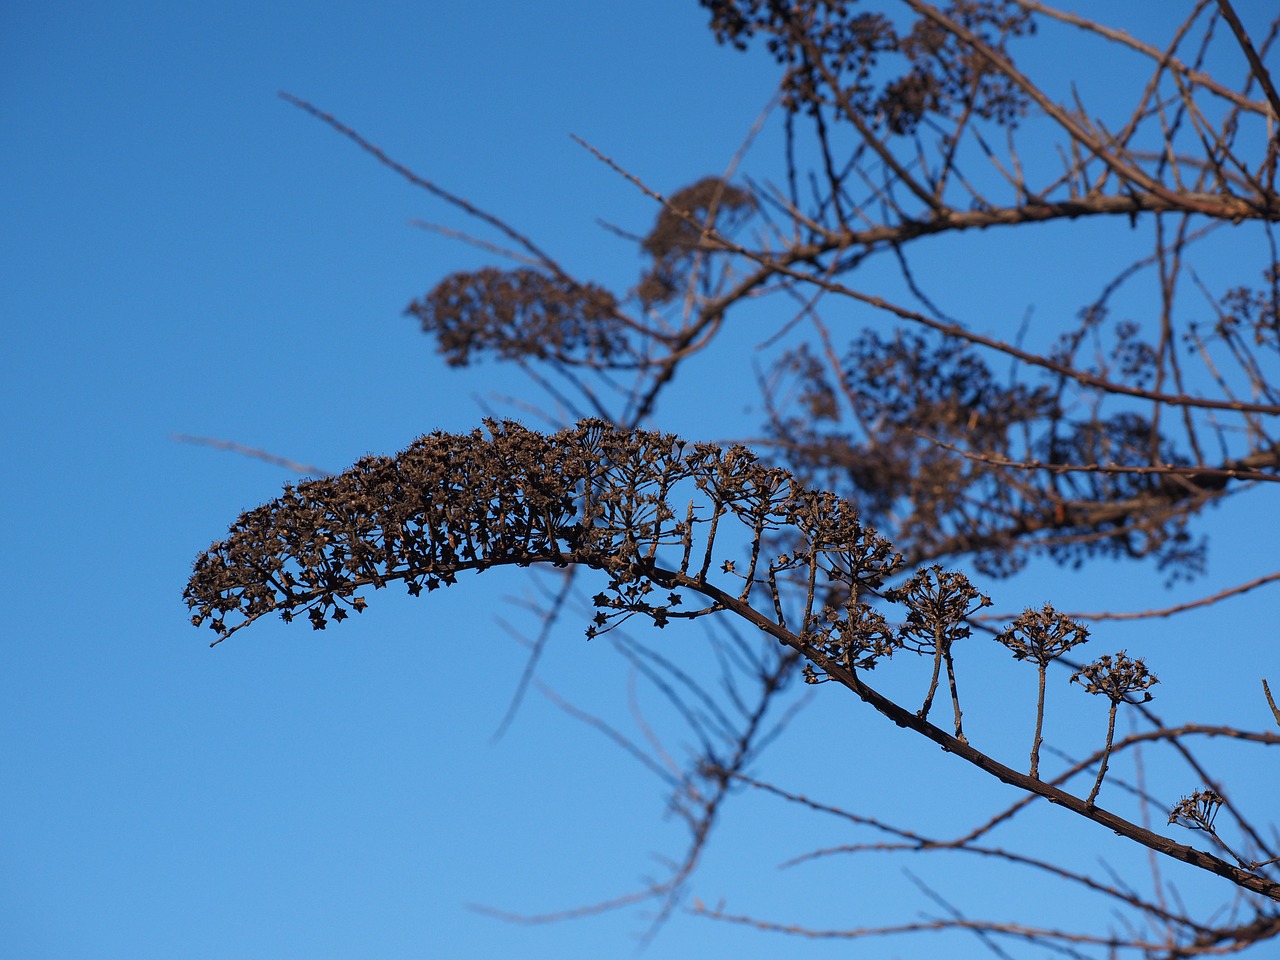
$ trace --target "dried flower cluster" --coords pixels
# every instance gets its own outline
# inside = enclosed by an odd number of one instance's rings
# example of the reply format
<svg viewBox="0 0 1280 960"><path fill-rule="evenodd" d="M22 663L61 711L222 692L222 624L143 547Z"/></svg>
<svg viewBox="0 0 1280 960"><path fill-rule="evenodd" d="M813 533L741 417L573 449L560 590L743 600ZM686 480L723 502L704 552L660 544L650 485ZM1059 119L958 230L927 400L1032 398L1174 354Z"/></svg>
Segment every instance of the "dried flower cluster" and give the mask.
<svg viewBox="0 0 1280 960"><path fill-rule="evenodd" d="M1214 822L1224 799L1212 789L1196 791L1178 801L1169 815L1168 823L1181 825L1189 829L1201 830L1212 833L1214 829Z"/></svg>
<svg viewBox="0 0 1280 960"><path fill-rule="evenodd" d="M908 610L906 621L901 629L902 642L918 652L931 654L933 658L933 673L928 691L918 716L927 718L938 685L941 668L945 664L952 699L956 737L964 741L952 650L954 641L970 636L969 618L992 602L977 591L963 573L945 571L937 564L916 573L901 586L885 592L886 600L905 603Z"/></svg>
<svg viewBox="0 0 1280 960"><path fill-rule="evenodd" d="M806 647L832 663L838 664L851 671L874 669L879 660L888 658L903 646L901 636L889 624L882 615L865 602L850 600L841 608L827 606L818 614L810 618L803 636ZM823 682L830 678L817 671L810 662L804 666L805 681L812 684Z"/></svg>
<svg viewBox="0 0 1280 960"><path fill-rule="evenodd" d="M957 110L973 103L982 118L1011 125L1025 109L1025 96L984 57L927 18L919 18L902 34L885 14L869 11L849 15L847 4L828 0L805 0L799 3L777 0L699 0L711 12L711 26L718 40L745 51L755 34L765 35L767 49L787 71L782 87L787 109L815 113L830 88L839 89L845 108L876 118L876 124L897 135L912 134L924 118L951 119ZM945 12L999 50L1008 36L1019 36L1034 29L1027 12L1008 0L966 0L949 5ZM906 60L905 73L901 70L896 53Z"/></svg>
<svg viewBox="0 0 1280 960"><path fill-rule="evenodd" d="M196 625L207 623L221 638L273 611L288 620L304 610L317 630L366 605L358 590L404 580L411 594L454 582L459 572L512 564L580 564L607 572L611 583L595 602L600 609L592 634L614 619L640 613L663 625L679 599L655 606L647 598L654 585L704 584L717 549L722 517L735 518L749 535L742 601L762 582L780 604L780 582L795 572L844 584L849 592L880 585L900 562L887 542L861 524L848 502L806 489L784 470L764 466L746 448L690 444L665 434L624 431L600 421L588 421L549 437L509 422L489 422L488 433L426 435L396 457L366 457L340 475L287 487L279 499L242 515L228 535L198 559L185 595ZM789 554L762 558L765 534L781 527L801 531L803 543Z"/></svg>
<svg viewBox="0 0 1280 960"><path fill-rule="evenodd" d="M455 582L459 573L506 565L583 565L606 573L608 585L596 595L589 639L638 615L663 628L672 618L696 618L760 597L775 627L811 661L805 677L815 683L833 669L869 670L901 648L933 658L930 686L917 716L926 720L945 666L958 741L965 742L952 646L971 634L970 619L991 602L961 573L929 565L890 589L883 585L903 564L888 542L862 523L851 503L826 492L809 490L785 470L766 466L746 448L687 443L671 435L621 429L594 419L553 435L540 434L512 422L488 422L488 432L426 435L396 457L366 457L342 474L289 487L277 500L242 515L226 538L199 557L185 594L195 625L209 624L220 640L270 612L289 621L304 613L315 630L367 608L362 591L402 580L412 595ZM1022 614L999 639L1042 670L1051 659L1087 636L1083 628L1047 608ZM1142 662L1121 655L1103 657L1071 677L1116 702L1155 683ZM895 628L867 597L880 596L887 610L902 606L905 615ZM716 569L742 585L735 596L707 578ZM687 607L679 588L690 588L710 601L702 607ZM783 531L788 535L785 553L768 546Z"/></svg>
<svg viewBox="0 0 1280 960"><path fill-rule="evenodd" d="M1047 602L1040 610L1028 609L1014 619L1005 631L997 635L996 639L1012 651L1015 659L1032 661L1038 666L1039 679L1036 721L1032 744L1030 776L1036 779L1039 775L1039 753L1042 741L1047 666L1071 648L1088 640L1088 631L1082 624L1054 610Z"/></svg>
<svg viewBox="0 0 1280 960"><path fill-rule="evenodd" d="M1088 638L1088 630L1079 622L1056 611L1051 604L1046 604L1040 609L1028 609L1014 619L1006 630L997 636L998 640L1010 649L1017 660L1030 660L1043 667Z"/></svg>
<svg viewBox="0 0 1280 960"><path fill-rule="evenodd" d="M1072 674L1071 682L1081 684L1088 693L1107 697L1110 703L1108 725L1102 758L1094 785L1088 797L1088 803L1092 804L1097 796L1108 768L1111 751L1114 740L1115 720L1119 704L1126 702L1147 703L1153 698L1148 689L1159 681L1150 673L1143 659L1130 659L1124 651L1113 655L1104 655ZM1141 699L1134 701L1129 698L1141 693Z"/></svg>
<svg viewBox="0 0 1280 960"><path fill-rule="evenodd" d="M1089 557L1152 557L1173 575L1190 576L1203 569L1203 544L1192 542L1181 505L1190 505L1225 483L1164 478L1141 470L1155 452L1163 463L1185 460L1146 417L1132 412L1082 419L1065 415L1048 378L1038 387L1001 382L976 350L952 339L899 331L889 338L870 330L856 337L843 360L839 381L850 386L847 397L852 416L844 426L832 376L803 346L783 357L777 369L794 382L801 399L792 415L776 417L769 431L799 474L831 489L852 489L870 522L895 530L895 539L911 559L969 550L979 571L1001 577L1020 570L1030 552L1038 548L1060 562L1077 566ZM1025 461L1046 464L1106 463L1132 472L1010 474L1008 464ZM1138 364L1151 348L1130 331L1116 346L1115 363ZM1009 549L1014 532L1020 549ZM1020 518L1012 532L1008 517Z"/></svg>
<svg viewBox="0 0 1280 960"><path fill-rule="evenodd" d="M642 242L641 248L652 260L652 266L642 277L635 291L636 296L645 308L667 303L684 293L698 257L706 258L716 248L705 240L711 235L731 236L736 227L754 211L755 203L749 192L719 177L706 177L674 193L660 212L652 229Z"/></svg>
<svg viewBox="0 0 1280 960"><path fill-rule="evenodd" d="M439 283L429 293L407 306L406 313L420 319L423 331L436 337L437 348L451 366L468 366L476 355L492 354L501 359L554 359L568 364L613 362L626 353L627 342L615 299L607 290L592 284L582 284L527 268L503 271L488 267L474 272L454 273Z"/></svg>
<svg viewBox="0 0 1280 960"><path fill-rule="evenodd" d="M1081 683L1089 694L1106 696L1114 705L1123 702L1135 694L1142 693L1141 703L1152 700L1148 689L1159 681L1149 672L1144 661L1140 658L1135 660L1130 658L1123 651L1113 655L1104 655L1072 674L1071 682Z"/></svg>

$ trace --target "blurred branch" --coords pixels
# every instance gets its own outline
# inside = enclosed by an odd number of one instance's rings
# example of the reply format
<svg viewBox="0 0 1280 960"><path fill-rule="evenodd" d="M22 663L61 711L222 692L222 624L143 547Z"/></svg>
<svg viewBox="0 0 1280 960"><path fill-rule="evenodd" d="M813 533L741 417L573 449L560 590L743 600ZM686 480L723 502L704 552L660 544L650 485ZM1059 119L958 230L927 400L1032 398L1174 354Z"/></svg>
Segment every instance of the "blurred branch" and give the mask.
<svg viewBox="0 0 1280 960"><path fill-rule="evenodd" d="M331 476L330 472L314 465L304 463L280 456L261 449L247 446L233 441L217 438L174 433L170 438L177 442L205 446L234 453L283 467L299 475L321 478Z"/></svg>

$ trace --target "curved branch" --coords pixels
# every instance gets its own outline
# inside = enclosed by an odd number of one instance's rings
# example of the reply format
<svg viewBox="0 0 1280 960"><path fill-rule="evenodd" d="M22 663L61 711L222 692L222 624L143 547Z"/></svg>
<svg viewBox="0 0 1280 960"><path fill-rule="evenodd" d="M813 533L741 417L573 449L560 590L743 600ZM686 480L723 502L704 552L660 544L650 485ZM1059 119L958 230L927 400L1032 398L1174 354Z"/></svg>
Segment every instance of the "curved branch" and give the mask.
<svg viewBox="0 0 1280 960"><path fill-rule="evenodd" d="M622 431L601 421L587 421L549 437L510 423L488 423L489 436L437 434L422 438L396 458L366 457L342 475L286 488L282 498L242 515L229 536L199 558L185 594L196 624L208 623L222 638L273 611L288 620L304 610L316 630L367 606L356 590L403 580L413 593L455 582L458 571L537 563L584 565L609 574L610 586L594 598L597 614L588 636L637 614L665 627L685 588L711 600L710 610L731 612L798 653L898 726L908 728L1005 783L1067 809L1148 848L1280 902L1280 884L1152 832L1088 801L1014 770L889 699L862 681L857 667L869 668L922 631L950 629L942 621L953 614L939 584L934 593L888 590L885 598L909 605L908 622L897 636L858 597L881 586L902 564L887 541L860 523L853 505L830 493L810 491L785 470L763 466L747 448L684 443L672 435ZM721 517L733 517L750 534L749 568L736 595L707 580ZM761 557L764 535L784 527L796 538L789 553ZM725 575L733 575L744 553L741 542L720 549ZM817 573L822 572L834 599L815 607ZM794 578L809 585L800 608L785 586ZM769 616L750 605L751 594L765 589ZM656 586L670 592L664 602L650 599ZM687 509L674 505L683 491L689 495Z"/></svg>

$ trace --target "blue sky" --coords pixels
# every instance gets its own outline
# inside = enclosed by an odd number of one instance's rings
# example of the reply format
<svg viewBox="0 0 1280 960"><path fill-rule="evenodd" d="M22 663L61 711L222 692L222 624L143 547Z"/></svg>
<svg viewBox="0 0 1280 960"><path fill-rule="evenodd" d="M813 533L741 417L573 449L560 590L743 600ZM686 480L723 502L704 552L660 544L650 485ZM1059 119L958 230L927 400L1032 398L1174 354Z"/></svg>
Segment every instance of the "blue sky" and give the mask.
<svg viewBox="0 0 1280 960"><path fill-rule="evenodd" d="M625 289L640 270L632 249L595 225L598 217L643 232L656 214L650 203L570 140L576 132L665 190L722 170L773 90L768 64L716 47L694 2L233 3L10 4L0 16L0 149L5 173L0 238L5 471L1 565L8 595L0 638L0 952L21 959L629 956L646 917L631 911L539 928L510 925L467 908L474 903L536 914L633 891L684 838L663 813L663 788L607 742L534 695L504 739L492 741L522 666L522 648L500 621L520 622L518 607L495 599L528 595L526 578L501 572L418 601L389 597L359 621L325 633L264 622L211 652L179 599L192 559L242 510L271 498L291 475L277 466L171 440L172 433L217 436L335 470L368 452L391 453L429 429L469 430L488 411L511 412L537 391L504 368L447 369L402 309L446 273L488 262L483 254L411 226L411 219L465 224L275 94L285 89L334 113L422 174L527 230L572 268ZM836 925L876 922L916 893L896 863L816 868L799 883L775 865L807 847L832 841L832 827L747 796L734 810L694 892L780 918L773 880L831 910ZM1262 727L1260 649L1278 683L1267 600L1242 599L1218 615L1130 629L1117 641L1198 682L1197 719ZM861 749L857 707L823 700L805 718L851 730L824 749L801 735L781 740L777 767L836 799L900 777L900 794L869 794L872 805L937 817L938 759L914 743ZM1149 570L1118 582L1113 568L1075 573L1036 569L996 598L1001 610L1052 599L1075 609L1171 602ZM547 654L546 679L587 708L626 717L626 668L570 622ZM1276 523L1273 513L1228 504L1213 519L1222 544L1197 594L1267 571ZM723 401L725 378L687 377L655 423L712 437L756 429L740 403ZM768 955L799 945L678 915L645 956ZM1277 777L1244 762L1242 794L1274 792ZM924 944L868 943L866 957L910 955ZM961 771L946 791L983 788ZM1203 663L1205 643L1228 651Z"/></svg>

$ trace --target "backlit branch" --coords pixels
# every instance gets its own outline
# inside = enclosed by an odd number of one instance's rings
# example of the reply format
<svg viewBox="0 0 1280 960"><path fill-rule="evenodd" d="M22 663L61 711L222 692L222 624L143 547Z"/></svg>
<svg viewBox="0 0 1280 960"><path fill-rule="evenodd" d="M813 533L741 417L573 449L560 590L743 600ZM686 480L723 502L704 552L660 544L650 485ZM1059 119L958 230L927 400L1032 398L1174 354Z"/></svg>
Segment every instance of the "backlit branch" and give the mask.
<svg viewBox="0 0 1280 960"><path fill-rule="evenodd" d="M509 423L490 423L488 434L425 436L397 457L367 457L343 474L287 488L280 498L243 515L229 535L199 558L185 594L196 624L208 623L221 640L270 612L289 620L304 612L316 630L368 606L360 590L403 581L413 594L456 582L458 574L503 565L580 565L606 573L609 586L594 597L596 612L588 637L637 616L662 627L689 608L684 595L698 595L701 615L729 613L807 658L807 679L839 683L897 726L912 730L994 777L1165 855L1221 876L1245 889L1280 901L1280 883L1154 833L1095 804L1109 755L1116 706L1153 682L1141 660L1107 655L1076 673L1089 691L1103 694L1111 702L1107 741L1095 784L1086 800L1009 767L969 743L961 732L948 640L972 613L975 596L962 575L924 571L898 589L882 589L903 563L887 541L861 523L851 504L828 493L809 490L784 470L764 466L745 448L686 443L670 435L622 431L598 420L549 436ZM955 710L954 736L927 721L927 707L913 713L868 686L860 675L902 648L927 654L947 664ZM863 598L879 594L906 612L897 631ZM772 553L767 540L782 527L793 534L786 553Z"/></svg>

